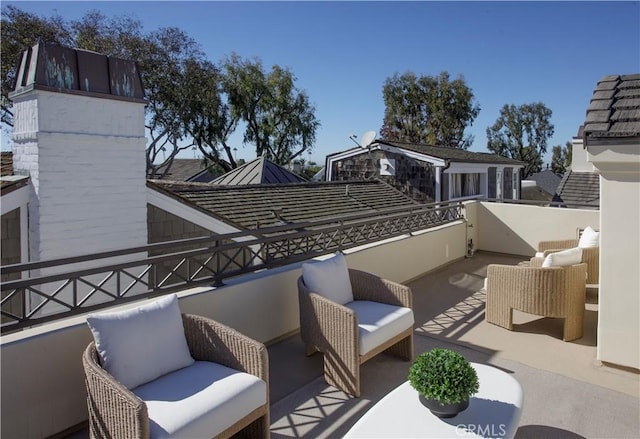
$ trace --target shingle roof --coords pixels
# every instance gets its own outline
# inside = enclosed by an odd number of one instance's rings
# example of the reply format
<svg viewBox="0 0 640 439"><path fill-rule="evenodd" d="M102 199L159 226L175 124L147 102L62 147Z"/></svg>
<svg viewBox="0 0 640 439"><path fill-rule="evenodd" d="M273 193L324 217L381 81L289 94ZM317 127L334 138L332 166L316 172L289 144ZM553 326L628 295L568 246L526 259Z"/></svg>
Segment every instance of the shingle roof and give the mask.
<svg viewBox="0 0 640 439"><path fill-rule="evenodd" d="M160 167L152 178L153 179L157 179L161 178L166 180L185 181L209 182L215 179L218 175L205 169L205 166L202 159L187 159L175 158L171 164L168 172L163 177L162 175L167 166Z"/></svg>
<svg viewBox="0 0 640 439"><path fill-rule="evenodd" d="M9 176L14 175L13 164L13 156L12 152L8 151L2 151L0 154L0 176Z"/></svg>
<svg viewBox="0 0 640 439"><path fill-rule="evenodd" d="M586 172L576 172L569 170L564 175L559 185L553 201L564 202L570 207L573 206L588 205L599 206L600 202L600 182L598 173Z"/></svg>
<svg viewBox="0 0 640 439"><path fill-rule="evenodd" d="M469 151L458 148L446 147L412 143L399 141L377 140L373 143L377 143L391 146L411 151L454 162L485 163L508 164L517 164L524 165L524 162L504 157L494 154Z"/></svg>
<svg viewBox="0 0 640 439"><path fill-rule="evenodd" d="M630 75L612 75L603 77L598 83L595 89L586 113L586 118L584 126L584 133L587 140L591 138L632 137L640 136L640 73Z"/></svg>
<svg viewBox="0 0 640 439"><path fill-rule="evenodd" d="M157 189L232 225L242 229L253 229L290 223L334 218L344 215L368 212L372 214L385 209L418 204L389 185L379 180L369 181L337 182L312 182L269 185L217 186L189 183L178 184L173 182L149 181L149 186Z"/></svg>
<svg viewBox="0 0 640 439"><path fill-rule="evenodd" d="M13 154L9 151L2 151L0 154L0 194L4 195L10 192L26 185L29 180L29 176L23 176L15 175L13 167Z"/></svg>
<svg viewBox="0 0 640 439"><path fill-rule="evenodd" d="M555 194L558 187L561 181L561 178L549 169L548 169L527 177L527 180L532 180L536 182L537 187L541 188L546 192L550 194Z"/></svg>
<svg viewBox="0 0 640 439"><path fill-rule="evenodd" d="M212 183L219 185L244 185L267 184L298 183L308 181L303 178L293 173L273 162L263 157L258 158L239 167L215 179Z"/></svg>

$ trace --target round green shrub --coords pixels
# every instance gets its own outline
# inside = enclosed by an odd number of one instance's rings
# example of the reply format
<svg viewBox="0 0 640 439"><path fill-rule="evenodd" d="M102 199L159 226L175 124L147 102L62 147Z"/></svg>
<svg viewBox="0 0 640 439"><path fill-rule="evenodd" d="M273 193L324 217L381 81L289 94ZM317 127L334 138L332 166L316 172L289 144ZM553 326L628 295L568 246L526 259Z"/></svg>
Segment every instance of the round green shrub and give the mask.
<svg viewBox="0 0 640 439"><path fill-rule="evenodd" d="M452 350L440 348L435 348L419 355L412 364L408 378L412 387L426 398L436 400L443 404L455 404L468 399L478 392L479 384L476 371L462 355Z"/></svg>

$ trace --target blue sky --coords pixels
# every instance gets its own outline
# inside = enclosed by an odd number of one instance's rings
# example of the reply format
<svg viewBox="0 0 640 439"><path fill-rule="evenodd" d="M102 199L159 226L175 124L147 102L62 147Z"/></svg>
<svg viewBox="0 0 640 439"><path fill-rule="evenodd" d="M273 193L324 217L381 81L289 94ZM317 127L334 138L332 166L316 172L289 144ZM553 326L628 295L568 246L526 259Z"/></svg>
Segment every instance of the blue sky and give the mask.
<svg viewBox="0 0 640 439"><path fill-rule="evenodd" d="M210 60L216 63L234 51L243 57L259 57L267 69L276 64L290 69L297 78L296 85L308 94L321 124L313 153L304 157L323 164L325 155L353 147L348 135L380 130L384 112L382 87L386 78L409 71L422 75L434 76L445 70L454 78L462 74L481 108L479 115L467 132L475 136L472 151L486 152L486 129L495 122L503 105L542 102L551 110L555 133L549 143L549 159L552 146L569 142L584 121L586 109L598 80L606 75L640 73L640 2L507 2L459 1L441 2L416 1L408 2L359 1L345 2L215 2L211 1L177 2L164 1L120 2L3 1L3 5L13 4L26 11L50 17L55 12L69 20L79 18L90 9L98 9L108 16L126 15L143 21L146 31L169 26L179 27L198 41ZM253 146L241 144L241 136L231 138L238 149L238 158L253 159L255 155Z"/></svg>

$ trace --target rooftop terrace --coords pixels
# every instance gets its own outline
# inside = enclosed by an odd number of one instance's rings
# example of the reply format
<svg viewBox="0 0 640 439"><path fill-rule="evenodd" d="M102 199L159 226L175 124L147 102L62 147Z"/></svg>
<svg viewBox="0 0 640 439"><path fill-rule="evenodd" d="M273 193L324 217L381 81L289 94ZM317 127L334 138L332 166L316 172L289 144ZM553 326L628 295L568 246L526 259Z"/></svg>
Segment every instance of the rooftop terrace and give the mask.
<svg viewBox="0 0 640 439"><path fill-rule="evenodd" d="M345 250L349 265L409 284L414 292L416 354L435 346L452 347L473 361L492 364L514 375L524 388L525 402L517 437L637 437L640 432L640 383L638 371L600 363L598 359L597 332L601 303L599 292L592 290L585 310L585 336L573 342L562 342L562 320L516 313L514 332L484 322L483 284L488 263L516 264L532 255L539 240L575 234L580 227L598 226L598 210L563 209L502 203L472 202L465 204L463 220ZM373 404L406 379L410 364L382 354L362 365L362 396L354 399L323 383L321 355L306 357L300 339L295 280L300 273L300 262L228 279L219 287L202 286L179 292L182 312L196 313L221 321L267 344L270 357L271 430L273 437L341 437ZM87 436L83 426L86 415L80 353L91 339L83 314L2 336L2 437ZM471 238L478 253L467 259L467 241Z"/></svg>

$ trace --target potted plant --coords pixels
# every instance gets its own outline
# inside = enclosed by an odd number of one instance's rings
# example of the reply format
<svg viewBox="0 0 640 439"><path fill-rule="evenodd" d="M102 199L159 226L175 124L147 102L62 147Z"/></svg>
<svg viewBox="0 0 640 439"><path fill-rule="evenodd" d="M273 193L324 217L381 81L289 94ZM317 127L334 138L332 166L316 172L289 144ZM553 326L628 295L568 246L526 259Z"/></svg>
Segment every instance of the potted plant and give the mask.
<svg viewBox="0 0 640 439"><path fill-rule="evenodd" d="M420 401L437 416L444 418L453 417L468 407L470 397L477 393L479 386L478 376L475 370L467 360L460 354L452 350L441 348L435 348L419 355L414 361L410 369L408 378L411 385L419 394Z"/></svg>

